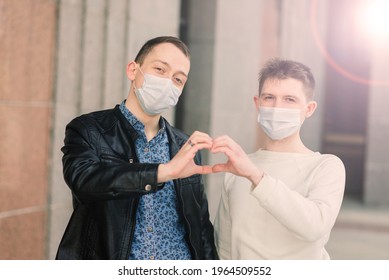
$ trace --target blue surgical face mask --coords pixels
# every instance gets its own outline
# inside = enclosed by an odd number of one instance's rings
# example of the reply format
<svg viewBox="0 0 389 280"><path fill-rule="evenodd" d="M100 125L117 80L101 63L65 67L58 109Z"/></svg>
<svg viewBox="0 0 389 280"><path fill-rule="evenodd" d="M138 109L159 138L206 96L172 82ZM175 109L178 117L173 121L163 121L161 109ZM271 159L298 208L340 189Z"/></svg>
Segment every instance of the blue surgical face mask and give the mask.
<svg viewBox="0 0 389 280"><path fill-rule="evenodd" d="M141 88L136 88L134 82L135 93L140 104L144 112L150 115L155 115L160 114L165 111L175 106L177 103L182 91L178 87L174 86L172 80L168 78L163 78L149 74L143 74L139 67L140 71L144 77L144 82Z"/></svg>
<svg viewBox="0 0 389 280"><path fill-rule="evenodd" d="M300 128L302 124L301 117L301 111L305 109L305 107L302 109L294 109L274 107L266 107L260 106L259 108L258 119L257 119L260 125L263 130L270 138L274 140L278 140L286 138L296 133Z"/></svg>

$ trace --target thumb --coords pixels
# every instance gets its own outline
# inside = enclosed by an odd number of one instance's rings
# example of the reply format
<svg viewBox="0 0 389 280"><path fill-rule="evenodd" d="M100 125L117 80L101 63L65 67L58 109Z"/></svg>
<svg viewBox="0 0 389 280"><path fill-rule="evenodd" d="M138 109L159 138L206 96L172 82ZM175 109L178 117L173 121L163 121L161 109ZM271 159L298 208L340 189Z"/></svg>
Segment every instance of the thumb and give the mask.
<svg viewBox="0 0 389 280"><path fill-rule="evenodd" d="M213 168L210 166L204 165L206 166L199 166L198 171L199 169L198 174L205 174L203 175L213 173Z"/></svg>
<svg viewBox="0 0 389 280"><path fill-rule="evenodd" d="M225 172L227 169L225 165L226 164L216 164L212 166L212 171L215 173L221 172Z"/></svg>

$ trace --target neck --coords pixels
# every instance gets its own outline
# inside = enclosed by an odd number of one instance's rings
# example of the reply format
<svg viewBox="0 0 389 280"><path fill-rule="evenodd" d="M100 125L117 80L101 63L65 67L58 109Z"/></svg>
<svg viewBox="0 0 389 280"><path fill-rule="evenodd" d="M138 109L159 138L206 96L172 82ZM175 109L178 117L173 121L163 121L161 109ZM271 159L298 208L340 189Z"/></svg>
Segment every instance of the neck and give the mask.
<svg viewBox="0 0 389 280"><path fill-rule="evenodd" d="M298 133L295 134L289 137L279 140L273 140L266 136L263 137L263 139L262 144L260 148L264 150L272 151L277 152L298 153L312 153L312 151L307 148L303 143Z"/></svg>
<svg viewBox="0 0 389 280"><path fill-rule="evenodd" d="M140 106L138 101L133 91L130 91L130 92L127 98L125 105L130 112L145 126L145 132L147 140L150 141L152 138L156 136L159 130L159 125L160 115L153 115L151 116L145 113Z"/></svg>

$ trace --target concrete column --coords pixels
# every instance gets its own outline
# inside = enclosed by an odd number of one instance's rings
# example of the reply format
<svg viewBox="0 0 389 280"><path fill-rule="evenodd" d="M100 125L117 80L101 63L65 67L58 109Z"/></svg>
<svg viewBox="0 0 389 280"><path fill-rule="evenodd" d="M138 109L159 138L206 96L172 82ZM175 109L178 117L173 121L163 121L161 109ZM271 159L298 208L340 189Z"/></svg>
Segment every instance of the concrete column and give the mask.
<svg viewBox="0 0 389 280"><path fill-rule="evenodd" d="M191 63L191 69L184 93L180 100L182 108L181 107L182 114L180 122L186 133L190 134L197 130L210 133L210 124L212 104L214 59L215 51L215 33L216 1L201 0L199 1L194 0L187 2L188 17L187 22L188 27L187 32L188 42L192 58Z"/></svg>
<svg viewBox="0 0 389 280"><path fill-rule="evenodd" d="M315 37L320 38L321 42L325 42L327 11L327 1L299 0L297 1L282 1L280 8L281 10L281 35L280 55L282 58L294 60L302 63L308 66L312 71L316 80L316 89L314 99L318 104L318 108L313 116L305 121L302 127L301 136L306 146L315 151L320 151L321 147L322 129L324 110L325 80L325 59L320 51ZM312 7L312 2L317 2L317 6ZM312 17L313 13L318 16ZM315 11L311 11L314 7Z"/></svg>
<svg viewBox="0 0 389 280"><path fill-rule="evenodd" d="M52 137L51 167L49 197L49 204L51 208L48 220L48 246L47 257L52 260L55 256L58 245L69 219L72 209L70 190L64 182L62 170L62 154L60 150L63 145L64 133L66 124L80 112L81 108L86 109L91 108L91 102L87 107L80 96L82 90L92 98L93 93L86 86L82 86L82 81L88 80L90 73L84 76L82 75L83 47L83 18L85 10L84 2L73 0L60 0L59 12L57 42L57 62L55 70L57 78L54 90L55 94L53 117L54 121ZM84 58L89 59L89 55Z"/></svg>
<svg viewBox="0 0 389 280"><path fill-rule="evenodd" d="M114 1L107 1L105 29L106 29L105 52L103 59L105 70L103 90L103 108L111 108L122 101L127 94L127 91L122 90L127 79L126 77L127 51L128 10L129 2L128 0L119 0Z"/></svg>
<svg viewBox="0 0 389 280"><path fill-rule="evenodd" d="M257 91L257 78L261 53L260 43L261 37L261 23L262 1L242 1L224 0L222 1L190 1L189 28L188 33L189 43L192 54L192 68L188 84L186 88L184 126L187 133L191 133L195 130L200 130L208 133L213 137L227 134L238 142L248 152L255 151L256 135L256 116L254 104L252 100ZM211 220L213 221L219 202L221 188L224 174L220 173L207 176L207 190ZM225 161L225 157L221 155L209 155L205 162L209 164Z"/></svg>
<svg viewBox="0 0 389 280"><path fill-rule="evenodd" d="M76 7L80 14L84 9L84 15L77 14L82 18L77 18L76 21L78 25L78 33L81 41L75 44L80 45L80 49L83 53L81 58L80 87L80 112L84 113L100 109L103 105L105 80L104 74L105 66L105 59L104 61L106 46L105 48L106 36L106 20L108 8L107 0L86 0L81 7L82 0ZM66 9L60 9L63 21L71 19L65 13ZM62 40L66 34L60 32L61 36ZM81 20L85 21L82 25ZM62 26L68 23L64 22Z"/></svg>
<svg viewBox="0 0 389 280"><path fill-rule="evenodd" d="M368 117L367 144L365 168L364 201L369 204L385 205L389 205L389 149L387 143L389 136L389 116L387 108L387 104L389 104L389 67L387 61L389 61L389 55L388 51L389 43L389 39L382 41L373 42L371 46L372 55L371 74L370 79L373 81L370 87Z"/></svg>

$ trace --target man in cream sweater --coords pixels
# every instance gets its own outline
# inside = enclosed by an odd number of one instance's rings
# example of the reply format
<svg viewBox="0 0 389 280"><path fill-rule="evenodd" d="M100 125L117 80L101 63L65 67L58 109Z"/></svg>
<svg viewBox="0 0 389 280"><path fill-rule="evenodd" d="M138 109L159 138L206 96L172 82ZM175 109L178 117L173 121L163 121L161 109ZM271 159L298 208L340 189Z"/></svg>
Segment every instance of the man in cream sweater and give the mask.
<svg viewBox="0 0 389 280"><path fill-rule="evenodd" d="M317 105L313 98L315 81L309 68L300 63L287 60L271 59L260 72L259 87L259 94L253 97L258 113L258 122L261 128L261 146L257 152L247 155L237 143L227 136L217 137L213 142L212 153L225 153L229 160L224 164L218 164L213 167L213 172L226 172L221 200L215 222L215 235L220 259L330 259L325 247L340 209L343 197L345 184L345 170L342 161L336 156L312 151L305 146L300 137L300 125L315 112Z"/></svg>

